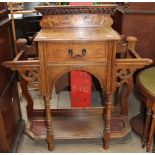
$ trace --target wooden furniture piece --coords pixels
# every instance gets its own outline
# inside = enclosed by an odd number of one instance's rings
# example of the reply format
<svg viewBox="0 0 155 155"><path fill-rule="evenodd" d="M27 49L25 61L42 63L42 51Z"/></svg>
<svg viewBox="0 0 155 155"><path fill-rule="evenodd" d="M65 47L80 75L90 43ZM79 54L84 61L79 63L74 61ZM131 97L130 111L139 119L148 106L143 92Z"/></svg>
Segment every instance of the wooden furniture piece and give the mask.
<svg viewBox="0 0 155 155"><path fill-rule="evenodd" d="M132 75L135 70L151 63L151 59L141 59L134 49L135 42L135 38L131 37L127 37L126 52L128 58L116 58L116 50L121 51L122 46L121 43L121 38L119 34L111 28L112 20L110 14L114 12L116 5L96 5L94 6L61 6L35 7L38 12L42 13L43 17L40 22L41 30L37 35L34 40L38 45L39 60L20 60L20 57L25 53L22 49L13 61L8 61L3 63L3 65L19 72L22 80L21 85L23 90L23 94L26 96L28 103L27 107L29 120L26 132L29 136L35 139L47 139L49 150L53 150L54 146L53 143L53 139L65 139L94 138L103 138L103 146L106 150L109 146L110 137L115 138L119 138L127 135L130 130L127 119L127 115L120 115L111 118L111 111L114 111L115 107L112 107L112 96L116 89L120 87L124 84L128 86L124 94L123 113L127 112L127 99L132 87ZM72 70L82 70L88 72L96 77L99 81L104 93L106 96L106 100L105 107L93 107L81 109L67 109L66 111L63 109L50 109L50 105L51 93L58 78L62 76L65 73ZM35 119L36 113L41 113L43 117L43 111L32 111L33 105L33 101L26 88L27 84L30 84L39 89L44 99L45 105L46 118ZM102 113L104 117L104 131L103 128L103 124ZM121 54L119 51L117 54ZM91 115L92 111L94 115Z"/></svg>
<svg viewBox="0 0 155 155"><path fill-rule="evenodd" d="M119 5L114 15L114 22L112 26L113 28L121 34L123 34L127 36L133 35L134 36L139 40L136 45L136 50L141 57L147 57L154 60L155 57L154 52L155 48L154 43L155 38L153 32L154 32L155 20L155 14L154 10L155 6L155 3L146 2L144 3L140 2L136 3L137 2L132 2L130 3L118 3ZM23 19L15 19L17 38L22 37L26 37L33 34L39 30L40 28L38 23L41 18L41 16L35 16L33 13L33 16L27 15L28 16L21 18ZM58 80L55 87L56 87L56 92L58 93L63 90L66 89L70 88L70 82L69 80L70 76L67 72L64 76L59 79ZM144 22L149 27L146 31L145 26ZM28 5L32 8L33 5ZM29 26L31 25L32 22L34 26ZM138 28L141 27L140 29ZM94 83L94 78L93 81Z"/></svg>
<svg viewBox="0 0 155 155"><path fill-rule="evenodd" d="M147 145L146 151L149 152L150 150L153 139L153 137L155 134L155 67L150 67L152 68L148 68L140 72L137 77L137 81L136 84L138 91L142 97L142 99L147 109L146 112L146 118L144 117L138 117L140 116L138 115L133 118L132 118L131 122L132 128L133 126L134 131L139 132L139 131L137 127L136 128L137 124L141 127L142 132L141 130L142 136L141 134L142 140L142 147L146 147L144 146ZM144 125L143 124L142 126L143 122L145 122ZM138 120L139 120L141 121L139 123ZM143 113L142 116L144 115ZM152 121L151 119L152 116ZM141 118L141 120L139 119L140 118ZM143 111L144 113L144 110ZM142 111L141 112L142 114Z"/></svg>
<svg viewBox="0 0 155 155"><path fill-rule="evenodd" d="M14 51L12 33L11 24L11 20L8 18L7 3L2 3L1 1L0 6L0 57L0 152L16 152L18 147L21 135L24 128L24 121L22 120L19 102L18 90L17 89L16 78L17 78L15 73L2 66L2 62L10 60L12 60L14 56Z"/></svg>
<svg viewBox="0 0 155 155"><path fill-rule="evenodd" d="M139 41L136 45L136 50L138 54L142 57L146 57L152 59L154 62L155 60L155 46L154 42L155 38L155 33L154 29L155 25L155 3L153 2L132 2L130 3L120 3L118 7L117 6L117 10L114 15L114 21L113 28L121 34L123 34L126 36L134 35ZM147 24L147 29L146 27Z"/></svg>

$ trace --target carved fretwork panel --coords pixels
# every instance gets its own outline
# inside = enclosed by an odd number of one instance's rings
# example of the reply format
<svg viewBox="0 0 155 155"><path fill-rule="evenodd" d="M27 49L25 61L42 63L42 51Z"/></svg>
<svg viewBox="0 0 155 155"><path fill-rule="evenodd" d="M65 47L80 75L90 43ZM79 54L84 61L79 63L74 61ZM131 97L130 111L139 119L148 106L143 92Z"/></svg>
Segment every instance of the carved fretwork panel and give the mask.
<svg viewBox="0 0 155 155"><path fill-rule="evenodd" d="M119 59L121 60L117 59L115 61L115 87L120 87L124 84L127 83L125 84L130 84L131 86L133 79L133 73L137 70L142 68L146 65L151 63L151 60L149 59Z"/></svg>
<svg viewBox="0 0 155 155"><path fill-rule="evenodd" d="M136 69L132 70L128 68L124 69L126 68L122 69L121 68L117 70L116 74L117 84L116 83L117 87L121 87L124 83L129 83L130 80L131 82L132 76L133 74Z"/></svg>
<svg viewBox="0 0 155 155"><path fill-rule="evenodd" d="M28 85L32 86L32 87L40 89L39 88L39 73L37 69L31 69L27 70L23 69L25 70L20 70L18 71L20 75L24 80L28 82Z"/></svg>

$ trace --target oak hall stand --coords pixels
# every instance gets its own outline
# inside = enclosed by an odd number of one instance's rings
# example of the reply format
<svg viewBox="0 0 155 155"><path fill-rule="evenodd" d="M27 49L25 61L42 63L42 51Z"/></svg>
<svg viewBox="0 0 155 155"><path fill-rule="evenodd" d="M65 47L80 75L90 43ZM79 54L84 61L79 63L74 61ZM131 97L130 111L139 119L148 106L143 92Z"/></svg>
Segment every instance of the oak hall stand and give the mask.
<svg viewBox="0 0 155 155"><path fill-rule="evenodd" d="M26 54L26 50L21 50L13 61L4 62L3 65L18 71L22 79L21 84L23 90L23 94L26 94L28 102L28 114L33 105L33 101L26 88L26 84L31 84L39 89L44 99L45 105L46 118L38 118L29 115L29 120L26 131L29 136L35 139L47 139L49 150L54 150L53 139L68 139L91 138L103 138L103 146L106 150L109 146L110 137L116 138L125 136L130 131L130 127L128 126L127 111L127 97L132 89L132 75L135 70L151 63L151 59L143 59L134 51L136 39L128 36L125 48L127 47L124 58L117 58L115 53L125 47L121 43L121 36L111 28L113 22L110 16L114 11L117 5L97 5L93 6L43 6L34 8L44 16L40 22L41 30L37 35L34 40L37 43L39 59L37 60L22 60ZM58 78L67 72L72 70L82 70L90 73L98 79L103 90L106 96L106 102L105 107L93 107L81 109L68 109L68 113L66 117L66 112L63 108L61 115L56 117L53 117L56 112L60 113L61 109L57 111L50 108L51 93ZM112 107L112 96L116 90L124 84L127 84L127 89L125 90L121 109L123 111L117 117L111 118L111 112L119 107ZM95 117L89 114L92 112L96 114L100 113L100 115L94 115ZM116 129L117 124L121 124L121 128ZM104 131L103 128L103 124L102 113L104 117ZM81 115L80 119L76 115Z"/></svg>

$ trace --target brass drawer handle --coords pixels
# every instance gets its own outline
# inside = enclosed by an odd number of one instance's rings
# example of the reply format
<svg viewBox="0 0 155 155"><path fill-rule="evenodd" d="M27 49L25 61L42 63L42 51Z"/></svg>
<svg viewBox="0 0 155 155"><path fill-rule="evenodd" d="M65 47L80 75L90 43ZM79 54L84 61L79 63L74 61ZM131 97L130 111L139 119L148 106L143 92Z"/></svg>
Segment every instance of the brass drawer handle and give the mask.
<svg viewBox="0 0 155 155"><path fill-rule="evenodd" d="M85 56L86 54L86 49L82 49L82 53L81 51L82 54L81 55L79 54L74 55L73 50L72 49L68 49L68 53L71 57L72 58L81 58Z"/></svg>

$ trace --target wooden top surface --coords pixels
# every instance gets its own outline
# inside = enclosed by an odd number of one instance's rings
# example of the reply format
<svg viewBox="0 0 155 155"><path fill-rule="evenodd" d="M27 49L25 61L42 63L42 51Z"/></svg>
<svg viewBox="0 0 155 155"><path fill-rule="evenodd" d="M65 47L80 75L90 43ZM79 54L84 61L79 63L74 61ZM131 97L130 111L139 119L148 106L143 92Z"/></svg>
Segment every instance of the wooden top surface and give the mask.
<svg viewBox="0 0 155 155"><path fill-rule="evenodd" d="M116 40L120 40L120 36L116 31L111 28L106 29L102 28L60 28L62 29L59 28L55 29L41 29L40 31L35 38L34 41L85 41L83 40L90 41L103 41Z"/></svg>

